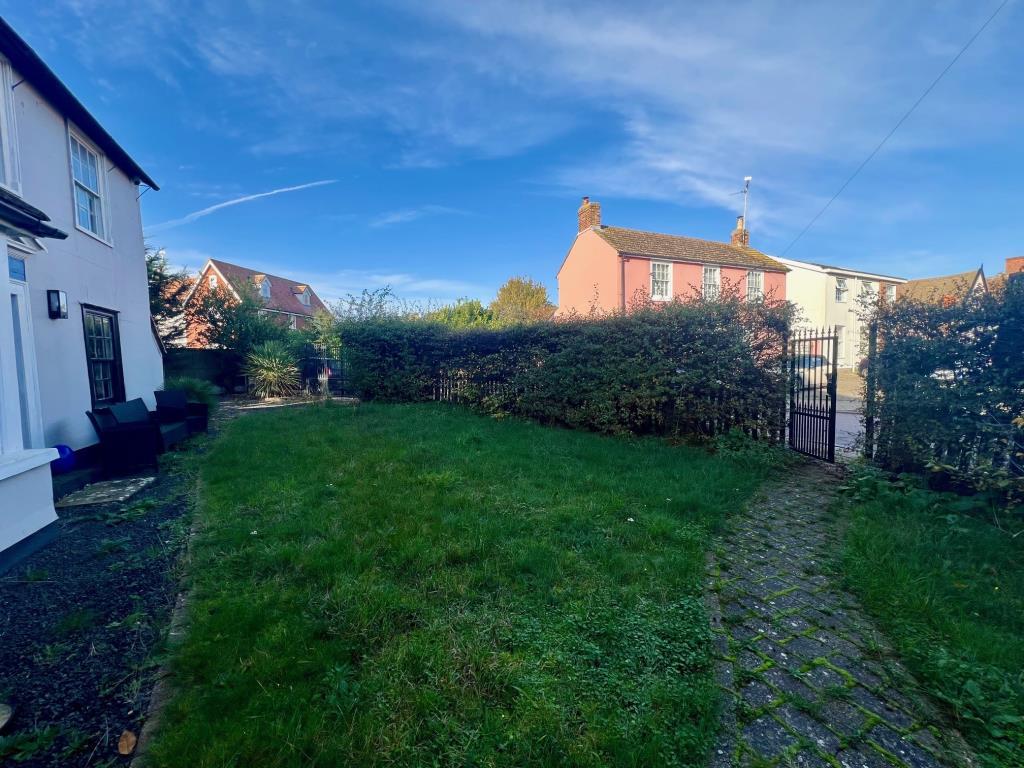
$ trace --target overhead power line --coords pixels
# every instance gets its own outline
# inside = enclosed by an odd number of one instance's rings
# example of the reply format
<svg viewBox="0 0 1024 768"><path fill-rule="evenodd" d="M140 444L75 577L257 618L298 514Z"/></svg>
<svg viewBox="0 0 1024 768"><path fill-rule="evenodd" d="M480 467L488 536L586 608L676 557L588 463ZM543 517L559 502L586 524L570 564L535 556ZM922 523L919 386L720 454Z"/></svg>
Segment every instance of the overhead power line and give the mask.
<svg viewBox="0 0 1024 768"><path fill-rule="evenodd" d="M1011 0L1003 0L995 10L970 38L966 43L878 144L845 181L836 192L780 254L783 258L792 248L829 208L832 204L875 156L938 84L975 41Z"/></svg>

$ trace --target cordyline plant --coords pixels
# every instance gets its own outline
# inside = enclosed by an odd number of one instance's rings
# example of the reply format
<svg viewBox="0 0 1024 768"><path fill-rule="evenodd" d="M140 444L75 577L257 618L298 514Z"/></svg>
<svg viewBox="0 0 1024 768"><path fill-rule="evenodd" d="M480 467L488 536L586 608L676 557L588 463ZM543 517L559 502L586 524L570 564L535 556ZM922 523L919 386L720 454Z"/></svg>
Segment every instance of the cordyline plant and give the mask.
<svg viewBox="0 0 1024 768"><path fill-rule="evenodd" d="M878 327L877 351L869 364L877 389L875 412L878 438L875 458L884 468L898 472L920 472L929 474L933 486L987 493L1020 509L1024 501L1024 279L1015 278L988 294L974 294L961 302L944 304L913 301L905 298L878 306L871 319Z"/></svg>
<svg viewBox="0 0 1024 768"><path fill-rule="evenodd" d="M246 358L245 374L249 379L251 392L260 398L286 397L298 394L300 387L300 374L295 357L284 343L274 341L269 341L255 347Z"/></svg>

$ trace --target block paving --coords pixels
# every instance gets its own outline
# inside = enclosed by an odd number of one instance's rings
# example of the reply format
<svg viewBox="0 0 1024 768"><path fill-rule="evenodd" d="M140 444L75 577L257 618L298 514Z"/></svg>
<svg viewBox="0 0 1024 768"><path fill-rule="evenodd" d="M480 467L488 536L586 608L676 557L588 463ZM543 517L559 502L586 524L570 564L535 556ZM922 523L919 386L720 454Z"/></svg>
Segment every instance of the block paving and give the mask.
<svg viewBox="0 0 1024 768"><path fill-rule="evenodd" d="M829 565L840 541L836 517L829 509L840 484L837 469L808 461L784 472L747 511L736 516L709 562L712 590L709 601L717 658L717 680L724 694L718 741L710 754L710 768L741 766L805 766L809 768L935 768L976 764L962 740L919 690L886 641L852 597L836 586Z"/></svg>

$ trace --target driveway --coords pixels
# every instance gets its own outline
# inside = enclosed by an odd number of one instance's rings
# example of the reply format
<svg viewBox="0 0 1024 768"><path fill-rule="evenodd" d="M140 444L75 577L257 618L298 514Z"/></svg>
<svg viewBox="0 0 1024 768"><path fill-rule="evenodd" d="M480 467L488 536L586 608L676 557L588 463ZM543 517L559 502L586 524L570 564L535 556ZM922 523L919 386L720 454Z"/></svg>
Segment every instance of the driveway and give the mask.
<svg viewBox="0 0 1024 768"><path fill-rule="evenodd" d="M838 453L848 456L855 455L863 440L863 426L861 422L862 399L840 395L837 398L836 449Z"/></svg>

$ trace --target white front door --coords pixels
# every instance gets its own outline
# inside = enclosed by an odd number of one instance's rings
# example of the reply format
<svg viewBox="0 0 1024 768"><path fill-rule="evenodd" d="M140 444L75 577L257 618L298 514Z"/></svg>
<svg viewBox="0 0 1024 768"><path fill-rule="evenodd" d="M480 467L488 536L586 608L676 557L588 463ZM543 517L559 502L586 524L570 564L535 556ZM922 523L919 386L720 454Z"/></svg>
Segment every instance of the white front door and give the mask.
<svg viewBox="0 0 1024 768"><path fill-rule="evenodd" d="M14 255L7 255L8 289L0 295L0 300L7 306L0 306L0 400L0 432L0 451L9 452L43 447L43 435L34 341L24 261Z"/></svg>
<svg viewBox="0 0 1024 768"><path fill-rule="evenodd" d="M43 448L42 421L38 385L34 339L27 286L11 281L10 296L13 328L15 361L18 383L20 412L24 448Z"/></svg>

